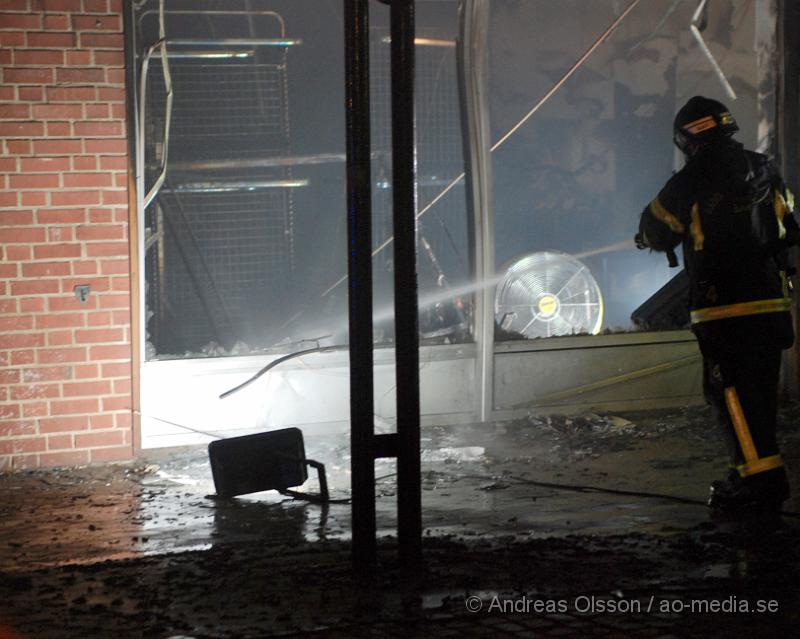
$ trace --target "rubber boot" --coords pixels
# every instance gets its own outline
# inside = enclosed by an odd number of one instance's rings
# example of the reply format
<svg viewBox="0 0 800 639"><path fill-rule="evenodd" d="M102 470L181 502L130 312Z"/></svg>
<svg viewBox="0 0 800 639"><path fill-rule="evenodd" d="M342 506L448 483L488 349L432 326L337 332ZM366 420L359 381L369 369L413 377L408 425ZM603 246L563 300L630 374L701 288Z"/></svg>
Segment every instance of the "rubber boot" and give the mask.
<svg viewBox="0 0 800 639"><path fill-rule="evenodd" d="M744 478L735 470L731 470L729 474L724 480L716 481L711 484L708 504L711 509L724 512L771 511L780 511L782 504L790 495L790 489L785 469L781 467Z"/></svg>

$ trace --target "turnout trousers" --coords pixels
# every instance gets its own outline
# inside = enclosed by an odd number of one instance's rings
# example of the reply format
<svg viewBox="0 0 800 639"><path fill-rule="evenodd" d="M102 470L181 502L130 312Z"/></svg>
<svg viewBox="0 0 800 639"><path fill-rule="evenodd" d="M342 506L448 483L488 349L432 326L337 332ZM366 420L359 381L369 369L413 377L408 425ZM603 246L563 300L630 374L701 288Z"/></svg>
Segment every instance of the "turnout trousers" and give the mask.
<svg viewBox="0 0 800 639"><path fill-rule="evenodd" d="M734 353L719 355L714 354L704 355L704 393L706 401L711 405L726 442L731 464L744 480L781 467L782 463L776 438L777 400L782 348L777 346L758 344L749 345L738 343Z"/></svg>

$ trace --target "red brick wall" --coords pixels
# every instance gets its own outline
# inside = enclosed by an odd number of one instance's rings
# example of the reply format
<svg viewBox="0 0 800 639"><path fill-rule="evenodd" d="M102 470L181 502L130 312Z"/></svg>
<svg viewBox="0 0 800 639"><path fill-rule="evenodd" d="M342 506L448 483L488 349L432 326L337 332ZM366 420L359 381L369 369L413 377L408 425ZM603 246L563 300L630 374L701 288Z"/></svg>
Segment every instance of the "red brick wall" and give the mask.
<svg viewBox="0 0 800 639"><path fill-rule="evenodd" d="M0 0L0 232L0 471L43 466L83 464L129 458L132 454L131 373L131 314L128 230L128 189L124 67L121 0ZM91 285L89 300L81 305L74 293L75 285Z"/></svg>

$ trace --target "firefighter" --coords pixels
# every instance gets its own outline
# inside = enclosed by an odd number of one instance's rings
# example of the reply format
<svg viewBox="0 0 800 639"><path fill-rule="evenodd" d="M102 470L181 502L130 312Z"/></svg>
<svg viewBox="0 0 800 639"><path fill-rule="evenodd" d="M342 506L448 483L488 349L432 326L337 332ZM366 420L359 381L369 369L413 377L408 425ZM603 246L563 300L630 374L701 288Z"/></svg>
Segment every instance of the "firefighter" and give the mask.
<svg viewBox="0 0 800 639"><path fill-rule="evenodd" d="M692 325L703 359L704 394L721 426L727 442L732 468L725 479L712 482L708 504L712 509L724 511L778 510L789 495L789 485L776 439L776 415L781 352L792 345L794 337L790 313L788 248L800 240L800 232L793 216L794 200L772 162L764 155L746 150L732 137L739 127L727 107L715 100L696 95L676 114L673 141L687 159L684 167L672 177L641 214L637 246L667 253L671 266L678 265L673 249L682 243L684 266L689 278L689 306Z"/></svg>

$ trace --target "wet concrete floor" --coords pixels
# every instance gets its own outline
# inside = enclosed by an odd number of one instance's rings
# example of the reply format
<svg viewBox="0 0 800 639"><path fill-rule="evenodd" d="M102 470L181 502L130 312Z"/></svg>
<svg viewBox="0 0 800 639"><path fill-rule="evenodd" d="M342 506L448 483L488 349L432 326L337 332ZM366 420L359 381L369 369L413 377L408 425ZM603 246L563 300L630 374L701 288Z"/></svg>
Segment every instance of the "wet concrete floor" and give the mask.
<svg viewBox="0 0 800 639"><path fill-rule="evenodd" d="M399 560L396 548L395 465L387 460L376 461L379 564L372 576L353 572L350 560L350 504L322 506L290 499L273 492L226 500L212 499L214 489L205 448L150 452L134 464L0 476L0 637L190 637L318 636L323 637L540 637L573 636L636 637L795 636L800 625L800 518L800 499L789 500L782 518L711 519L704 505L708 483L727 472L721 442L705 408L634 414L557 416L488 424L426 428L423 432L424 563L415 570ZM349 442L342 436L305 438L307 456L326 464L333 500L349 498ZM800 491L800 406L782 409L781 443L796 494ZM301 490L317 490L312 479Z"/></svg>

